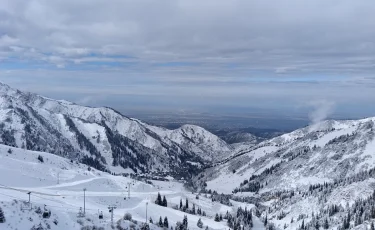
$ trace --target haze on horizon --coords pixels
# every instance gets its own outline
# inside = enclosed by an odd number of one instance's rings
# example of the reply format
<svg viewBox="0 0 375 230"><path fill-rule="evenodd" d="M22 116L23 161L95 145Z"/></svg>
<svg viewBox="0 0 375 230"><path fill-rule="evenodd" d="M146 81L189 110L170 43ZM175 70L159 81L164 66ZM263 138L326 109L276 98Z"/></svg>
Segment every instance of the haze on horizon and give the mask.
<svg viewBox="0 0 375 230"><path fill-rule="evenodd" d="M301 117L314 121L323 119L328 116L342 118L357 118L375 115L374 97L375 93L375 2L371 0L356 1L346 0L305 0L262 1L244 0L169 0L163 1L147 0L55 0L0 0L0 81L20 89L29 91L53 98L70 100L84 105L112 107L126 114L145 113L208 113L221 115L230 114L256 114L260 116Z"/></svg>

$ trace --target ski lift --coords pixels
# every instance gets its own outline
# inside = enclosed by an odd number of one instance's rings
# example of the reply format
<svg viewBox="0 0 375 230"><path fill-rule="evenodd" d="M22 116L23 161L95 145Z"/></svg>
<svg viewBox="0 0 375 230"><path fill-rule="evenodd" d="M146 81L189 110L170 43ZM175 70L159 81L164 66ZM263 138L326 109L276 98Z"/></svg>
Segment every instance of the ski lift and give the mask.
<svg viewBox="0 0 375 230"><path fill-rule="evenodd" d="M28 201L24 201L22 205L21 203L21 208L22 212L24 210L32 210L32 205L30 199L31 192L28 192L29 199Z"/></svg>
<svg viewBox="0 0 375 230"><path fill-rule="evenodd" d="M51 211L46 208L46 205L44 205L43 219L44 218L50 218L51 214Z"/></svg>
<svg viewBox="0 0 375 230"><path fill-rule="evenodd" d="M21 210L26 210L24 211L28 210L31 210L32 208L32 206L30 202L23 202L21 205Z"/></svg>

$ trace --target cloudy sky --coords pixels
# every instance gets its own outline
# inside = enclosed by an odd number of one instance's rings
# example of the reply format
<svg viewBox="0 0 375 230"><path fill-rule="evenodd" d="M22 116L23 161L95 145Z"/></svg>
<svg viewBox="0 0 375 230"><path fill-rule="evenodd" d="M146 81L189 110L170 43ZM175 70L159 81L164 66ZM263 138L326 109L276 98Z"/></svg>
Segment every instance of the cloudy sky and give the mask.
<svg viewBox="0 0 375 230"><path fill-rule="evenodd" d="M65 99L88 105L105 105L113 107L124 113L162 111L181 111L223 113L243 113L261 111L274 115L324 116L328 114L343 117L375 116L375 2L371 0L272 0L98 0L0 0L0 81L21 89L60 99Z"/></svg>

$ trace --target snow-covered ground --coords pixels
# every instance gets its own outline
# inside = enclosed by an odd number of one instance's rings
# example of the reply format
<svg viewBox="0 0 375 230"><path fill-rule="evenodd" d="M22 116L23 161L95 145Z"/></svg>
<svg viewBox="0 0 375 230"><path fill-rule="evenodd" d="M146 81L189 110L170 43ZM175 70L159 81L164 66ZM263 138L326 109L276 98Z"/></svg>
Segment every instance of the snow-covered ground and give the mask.
<svg viewBox="0 0 375 230"><path fill-rule="evenodd" d="M6 223L0 224L0 229L29 229L40 224L46 228L62 230L71 229L79 229L83 226L101 226L106 229L110 227L111 216L107 207L115 205L114 222L122 218L126 212L132 214L133 219L139 222L145 222L147 209L147 219L151 218L157 223L160 217L167 217L170 226L174 226L177 221L182 221L183 217L187 215L190 229L198 229L196 223L200 217L205 225L213 229L228 229L225 221L215 222L213 217L217 213L225 214L227 211L232 212L238 206L244 207L242 203L234 202L234 208L217 203L213 203L210 198L201 196L196 200L196 194L186 191L181 183L175 182L152 181L153 185L120 176L115 176L95 170L84 165L51 154L31 151L0 145L0 205L5 213ZM207 217L187 214L181 211L173 209L183 199L184 204L186 197L189 201L189 205L195 204L196 208L200 208L207 213ZM168 207L157 206L154 202L159 192L162 196L166 196L168 203ZM43 213L44 207L51 212L51 218L42 219L42 214L36 212L39 206ZM85 203L86 217L76 217L84 204L84 188L86 189L85 196ZM27 192L31 192L31 198L32 210L29 209ZM262 229L262 224L255 220L256 229ZM104 214L103 220L99 220L98 212ZM130 184L130 200L128 196L128 188ZM43 162L37 159L39 155L43 158Z"/></svg>

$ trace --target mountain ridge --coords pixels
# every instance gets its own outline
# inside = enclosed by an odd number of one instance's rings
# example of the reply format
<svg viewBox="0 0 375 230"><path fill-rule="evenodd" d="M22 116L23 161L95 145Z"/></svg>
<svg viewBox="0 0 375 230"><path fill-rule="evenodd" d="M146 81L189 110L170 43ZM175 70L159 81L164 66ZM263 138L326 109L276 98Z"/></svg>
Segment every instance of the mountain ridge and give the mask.
<svg viewBox="0 0 375 230"><path fill-rule="evenodd" d="M366 229L372 216L357 210L375 210L374 196L375 184L375 116L358 120L324 121L271 139L236 153L230 158L218 163L207 169L193 179L194 185L199 190L228 194L237 201L255 203L260 210L262 218L274 223L278 229L302 229L301 226L305 225L307 229L317 229L324 224L336 227L332 229Z"/></svg>
<svg viewBox="0 0 375 230"><path fill-rule="evenodd" d="M188 172L188 175L200 170L217 158L223 157L233 149L219 138L201 127L195 126L185 126L174 130L170 130L150 125L137 119L130 118L113 109L106 107L99 108L83 106L63 100L55 100L32 93L19 91L0 82L0 99L1 103L0 114L0 127L1 143L26 149L49 152L69 158L80 160L104 170L115 170L114 167L130 168L133 172L162 171L175 171ZM193 135L197 132L201 135ZM204 143L213 142L208 145ZM191 127L185 131L186 127Z"/></svg>
<svg viewBox="0 0 375 230"><path fill-rule="evenodd" d="M332 120L326 121L303 128L294 131L269 140L264 141L255 146L250 146L250 148L241 152L237 152L229 159L227 159L213 167L225 167L227 175L233 174L233 171L228 168L235 169L237 165L237 171L241 171L241 175L246 174L244 168L252 168L249 166L256 166L262 164L255 161L263 160L268 164L268 168L279 163L283 160L293 161L294 159L288 157L300 151L311 151L310 157L317 157L316 154L329 153L336 152L340 155L339 150L347 154L351 151L357 150L356 159L361 160L365 168L369 170L369 165L375 166L375 161L370 152L375 150L372 146L375 146L374 139L374 128L375 116L358 120L344 120L340 121ZM344 149L339 149L340 145L331 149L329 145L336 141L340 144L341 139L345 139L348 144L353 144L354 148L350 148L347 146L343 146ZM358 172L362 168L358 166L352 173ZM247 173L246 178L256 173L255 171L252 173ZM366 146L374 150L366 151ZM262 173L261 167L257 172ZM327 157L325 154L318 157ZM370 161L372 158L374 161Z"/></svg>

